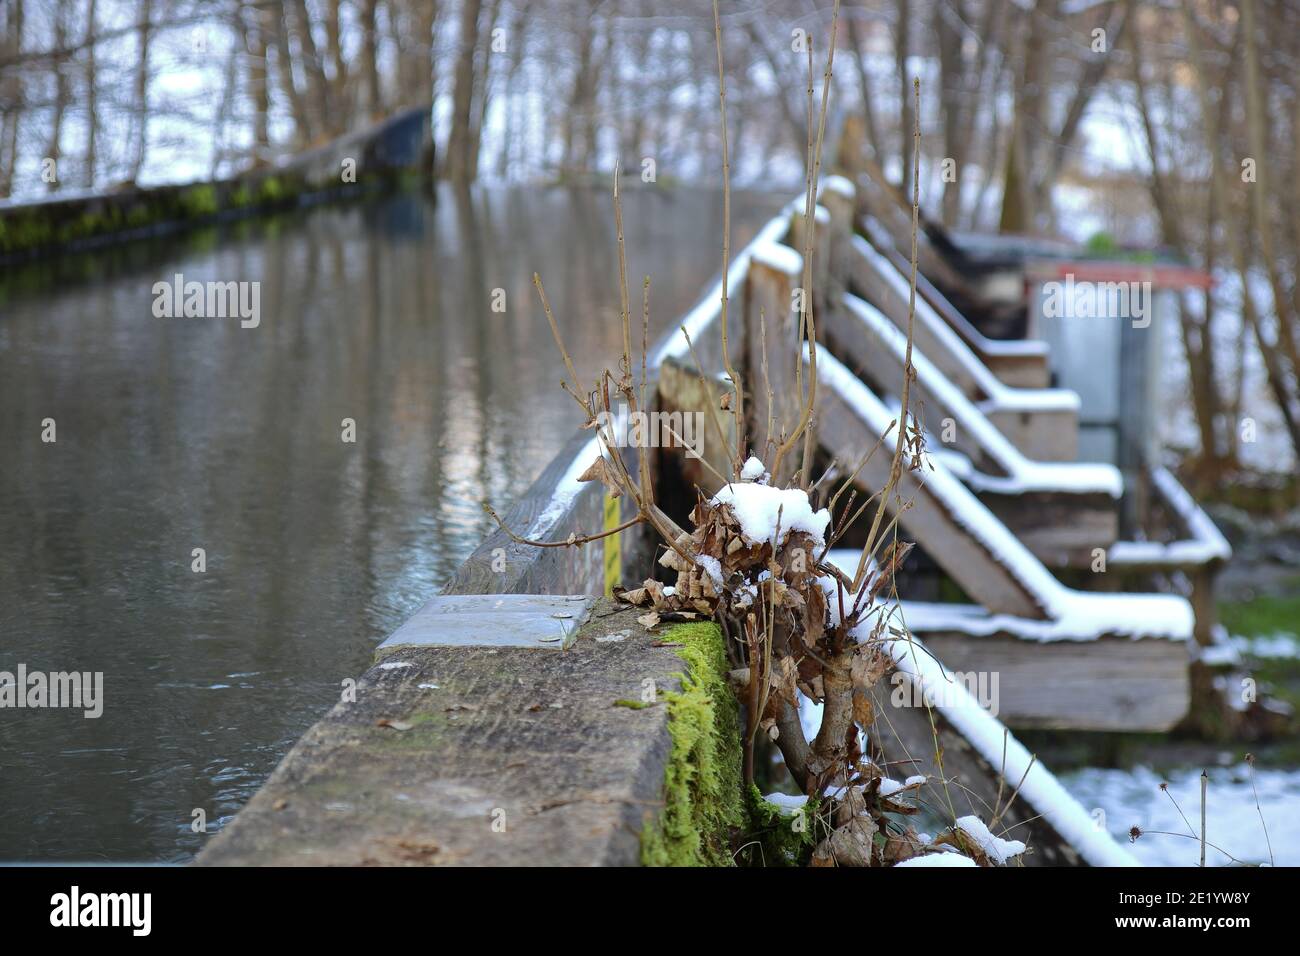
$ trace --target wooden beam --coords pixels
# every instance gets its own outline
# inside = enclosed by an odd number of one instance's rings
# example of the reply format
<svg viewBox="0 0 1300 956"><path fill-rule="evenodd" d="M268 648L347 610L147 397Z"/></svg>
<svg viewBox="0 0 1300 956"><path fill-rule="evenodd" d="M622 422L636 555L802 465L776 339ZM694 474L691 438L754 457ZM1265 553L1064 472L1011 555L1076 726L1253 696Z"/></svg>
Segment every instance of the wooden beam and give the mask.
<svg viewBox="0 0 1300 956"><path fill-rule="evenodd" d="M916 632L926 646L950 671L998 675L997 717L1012 728L1112 732L1164 732L1173 728L1187 713L1190 700L1188 643L1158 639L1136 640L1126 637L1102 637L1089 641L1036 641L1006 634L972 636L954 632Z"/></svg>
<svg viewBox="0 0 1300 956"><path fill-rule="evenodd" d="M905 469L896 492L903 502L911 501L900 520L903 527L966 592L990 611L1033 619L1045 619L1045 611L1030 590L998 556L992 553L944 503L931 485L923 483L924 475ZM819 390L819 438L823 447L851 471L881 437L835 388L823 386ZM879 491L888 481L893 438L874 453L858 473L857 483L870 494Z"/></svg>

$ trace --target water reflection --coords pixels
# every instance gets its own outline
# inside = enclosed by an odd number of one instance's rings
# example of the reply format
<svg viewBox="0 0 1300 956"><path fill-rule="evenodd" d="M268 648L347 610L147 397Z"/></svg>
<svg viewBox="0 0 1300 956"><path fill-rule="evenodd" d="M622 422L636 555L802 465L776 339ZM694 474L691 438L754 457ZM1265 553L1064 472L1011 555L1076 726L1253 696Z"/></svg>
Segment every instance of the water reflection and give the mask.
<svg viewBox="0 0 1300 956"><path fill-rule="evenodd" d="M559 390L559 364L530 280L538 270L584 376L615 360L621 341L612 215L606 194L584 190L519 188L429 199L413 194L236 225L188 238L134 243L0 276L0 669L104 671L106 703L98 721L71 710L0 710L0 859L185 860L207 839L190 829L196 809L205 812L210 834L244 803L299 734L337 698L341 681L365 668L374 645L426 599L489 529L478 501L507 502L524 489L576 426L571 400ZM721 199L710 191L627 191L625 225L633 296L649 272L656 334L690 308L719 267ZM189 280L260 281L261 324L244 330L237 319L154 318L151 287L177 273ZM777 208L770 197L733 196L734 249ZM55 419L57 442L41 442L41 421ZM194 548L206 550L206 573L191 571ZM356 421L356 443L341 441L341 422Z"/></svg>

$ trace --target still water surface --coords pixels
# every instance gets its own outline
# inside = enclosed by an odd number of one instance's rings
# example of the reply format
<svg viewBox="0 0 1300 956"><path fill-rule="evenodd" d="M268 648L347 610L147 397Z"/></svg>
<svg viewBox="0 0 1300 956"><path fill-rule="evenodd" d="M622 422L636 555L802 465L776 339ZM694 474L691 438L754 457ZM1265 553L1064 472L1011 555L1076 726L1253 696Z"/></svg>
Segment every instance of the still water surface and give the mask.
<svg viewBox="0 0 1300 956"><path fill-rule="evenodd" d="M249 798L297 737L338 698L341 681L365 669L374 646L427 599L490 529L478 502L507 503L524 490L576 427L575 406L558 388L560 364L530 279L538 270L584 378L615 361L621 338L612 211L603 191L521 188L431 199L417 194L314 209L180 237L138 242L0 273L0 670L103 671L105 708L97 720L71 710L0 710L0 860L185 861ZM625 193L625 230L633 295L650 274L654 333L666 332L697 300L720 266L721 200L714 191L632 191ZM260 325L242 329L238 319L154 318L152 286L179 273L187 280L260 281ZM772 197L733 195L733 250L748 240L779 205ZM341 441L341 421L356 420L356 443ZM56 442L42 442L42 420L54 418ZM206 572L192 571L196 547L206 552ZM207 817L208 834L193 832L197 810Z"/></svg>

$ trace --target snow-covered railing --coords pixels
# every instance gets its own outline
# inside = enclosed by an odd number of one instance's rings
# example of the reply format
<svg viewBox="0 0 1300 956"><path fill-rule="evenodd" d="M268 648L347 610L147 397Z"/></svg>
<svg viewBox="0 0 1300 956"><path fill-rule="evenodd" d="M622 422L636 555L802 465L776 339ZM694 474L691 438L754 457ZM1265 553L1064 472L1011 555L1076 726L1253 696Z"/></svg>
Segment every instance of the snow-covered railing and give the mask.
<svg viewBox="0 0 1300 956"><path fill-rule="evenodd" d="M916 297L914 313L915 322L914 341L958 388L1016 444L1036 458L1044 460L1074 460L1080 402L1077 393L1061 389L1012 387L1004 384L922 295ZM865 293L896 326L906 328L911 279L864 237L855 233L849 242L853 259L850 285ZM868 217L862 224L869 231L873 225Z"/></svg>
<svg viewBox="0 0 1300 956"><path fill-rule="evenodd" d="M649 365L655 368L671 357L685 362L690 356L690 346L681 330L685 330L698 351L702 339L721 318L722 280L719 276L697 303L653 349ZM744 287L750 264L758 250L777 248L794 250L783 242L790 234L792 217L804 215L806 201L802 195L787 203L729 263L727 280L729 305L729 315L740 315L739 298ZM830 175L818 185L818 198L830 192L852 191L852 184L842 177ZM817 206L815 214L819 219L827 214L825 207Z"/></svg>
<svg viewBox="0 0 1300 956"><path fill-rule="evenodd" d="M1045 341L1037 339L992 339L982 332L918 269L917 292L948 324L1005 384L1017 387L1040 388L1046 385L1049 377L1048 363L1049 347ZM910 275L910 263L903 251L894 245L886 231L877 220L867 217L864 226L873 245L885 255L901 273ZM918 242L925 241L924 233L918 233Z"/></svg>
<svg viewBox="0 0 1300 956"><path fill-rule="evenodd" d="M1022 625L1031 629L1036 641L1092 641L1103 635L1184 640L1192 636L1192 611L1186 600L1172 595L1080 592L1063 586L1006 526L939 460L930 456L927 461L923 485L917 491L942 507L993 559L1008 570L1027 589L1044 613L1044 619ZM875 438L887 434L895 418L876 396L824 347L818 348L818 381L846 404ZM943 562L944 542L917 539L937 561ZM910 511L903 514L902 524L908 526ZM953 576L961 583L960 571Z"/></svg>
<svg viewBox="0 0 1300 956"><path fill-rule="evenodd" d="M1105 463L1041 462L1030 460L992 424L982 410L967 398L915 344L911 356L919 384L927 396L938 404L940 414L951 417L956 427L958 446L972 447L1001 471L1001 476L972 471L966 483L976 490L988 490L1006 494L1021 494L1034 491L1073 493L1100 493L1118 499L1124 489L1118 468ZM906 358L907 336L874 306L852 294L844 294L842 301L845 310L870 337L872 350L883 346L899 370L899 382Z"/></svg>
<svg viewBox="0 0 1300 956"><path fill-rule="evenodd" d="M1157 466L1150 470L1151 485L1177 519L1176 532L1187 536L1169 542L1151 541L1118 541L1110 547L1107 554L1108 565L1122 569L1163 570L1187 570L1228 561L1232 553L1231 546L1206 512L1201 508L1168 468Z"/></svg>
<svg viewBox="0 0 1300 956"><path fill-rule="evenodd" d="M1091 867L1127 867L1140 865L1134 856L1117 843L1068 792L1053 773L1017 739L917 639L887 641L885 646L901 674L940 713L944 724L954 729L996 774L1009 792L1017 792L1016 800L1028 808L1027 816L1038 819L1051 827L1064 843ZM935 805L943 806L941 781L926 783ZM880 742L888 751L888 741Z"/></svg>
<svg viewBox="0 0 1300 956"><path fill-rule="evenodd" d="M1077 394L1064 389L1022 389L1009 387L998 380L974 352L924 298L917 297L915 313L916 319L943 345L946 355L959 365L964 380L974 385L978 398L995 406L1022 410L1045 409L1078 409L1080 403ZM910 295L910 278L902 273L892 261L882 254L865 237L854 235L853 248L904 302ZM868 216L863 222L864 229L871 231L876 228Z"/></svg>

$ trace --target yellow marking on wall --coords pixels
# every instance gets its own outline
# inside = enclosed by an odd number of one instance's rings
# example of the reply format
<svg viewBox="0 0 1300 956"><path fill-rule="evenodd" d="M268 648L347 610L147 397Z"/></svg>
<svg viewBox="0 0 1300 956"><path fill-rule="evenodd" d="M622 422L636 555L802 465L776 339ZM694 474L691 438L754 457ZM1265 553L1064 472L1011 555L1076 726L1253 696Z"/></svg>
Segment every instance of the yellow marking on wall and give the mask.
<svg viewBox="0 0 1300 956"><path fill-rule="evenodd" d="M614 587L621 584L621 533L604 537L604 572L605 594L611 594ZM606 497L604 507L604 530L608 531L618 526L621 522L620 498Z"/></svg>

